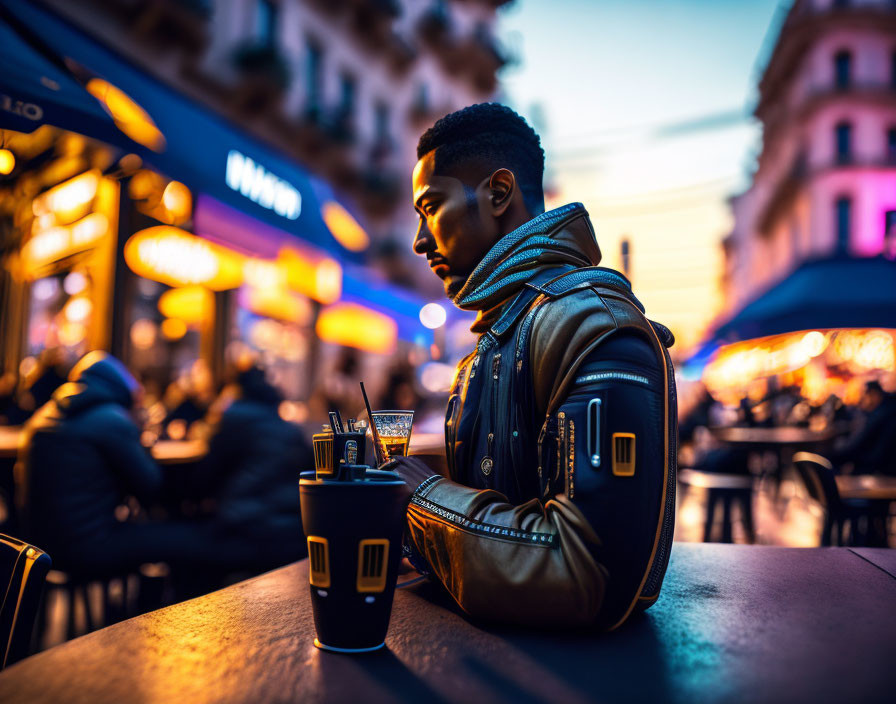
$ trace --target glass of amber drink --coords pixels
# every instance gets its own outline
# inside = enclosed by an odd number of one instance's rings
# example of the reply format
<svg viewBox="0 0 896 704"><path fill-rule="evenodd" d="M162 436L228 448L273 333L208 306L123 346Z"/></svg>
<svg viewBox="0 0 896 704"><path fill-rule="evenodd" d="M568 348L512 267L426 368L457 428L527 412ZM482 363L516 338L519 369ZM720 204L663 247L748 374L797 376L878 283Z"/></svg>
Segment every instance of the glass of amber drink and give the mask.
<svg viewBox="0 0 896 704"><path fill-rule="evenodd" d="M380 444L386 461L402 456L407 456L412 427L414 412L407 410L384 410L372 412L372 420L378 433Z"/></svg>

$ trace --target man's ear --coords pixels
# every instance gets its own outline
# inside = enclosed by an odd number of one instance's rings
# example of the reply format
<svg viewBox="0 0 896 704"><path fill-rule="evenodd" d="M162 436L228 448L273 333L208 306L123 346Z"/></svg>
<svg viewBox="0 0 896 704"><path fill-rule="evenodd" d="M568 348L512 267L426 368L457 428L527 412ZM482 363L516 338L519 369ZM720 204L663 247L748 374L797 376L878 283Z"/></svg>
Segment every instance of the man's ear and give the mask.
<svg viewBox="0 0 896 704"><path fill-rule="evenodd" d="M515 176L511 170L504 168L500 168L494 172L489 179L490 201L492 205L494 216L501 216L508 208L513 198L516 189Z"/></svg>

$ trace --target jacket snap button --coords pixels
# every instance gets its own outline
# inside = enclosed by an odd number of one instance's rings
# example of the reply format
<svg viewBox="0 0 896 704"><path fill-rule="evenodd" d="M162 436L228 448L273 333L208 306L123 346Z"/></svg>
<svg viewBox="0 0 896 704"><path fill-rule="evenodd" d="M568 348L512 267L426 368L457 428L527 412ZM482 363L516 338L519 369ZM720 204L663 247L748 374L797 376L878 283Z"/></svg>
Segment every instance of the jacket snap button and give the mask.
<svg viewBox="0 0 896 704"><path fill-rule="evenodd" d="M480 467L484 475L488 476L491 472L494 464L492 458L488 457L484 457L482 461Z"/></svg>

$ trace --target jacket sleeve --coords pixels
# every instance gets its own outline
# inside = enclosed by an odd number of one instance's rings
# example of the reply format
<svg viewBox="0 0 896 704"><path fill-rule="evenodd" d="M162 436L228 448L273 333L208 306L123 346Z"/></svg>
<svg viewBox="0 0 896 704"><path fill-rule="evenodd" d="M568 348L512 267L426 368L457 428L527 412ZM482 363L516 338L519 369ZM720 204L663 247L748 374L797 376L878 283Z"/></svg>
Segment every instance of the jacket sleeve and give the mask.
<svg viewBox="0 0 896 704"><path fill-rule="evenodd" d="M588 401L598 396L629 405L628 416L637 425L625 426L646 441L647 434L662 437L662 419L635 394L641 390L605 381L606 369L620 366L605 353L613 354L609 344L588 356L557 414L564 428L556 433L548 453L553 460L546 465L549 500L513 505L502 495L492 490L474 490L435 475L420 485L412 497L408 512L408 540L464 610L474 616L533 626L574 626L601 622L616 555L622 554L621 563L631 561L625 552L637 549L638 522L645 522L635 509L625 516L617 516L617 501L648 506L649 487L611 474L607 460L602 472L595 469L585 447ZM613 622L625 611L641 580L643 569L630 577L620 569L620 581L625 583L622 598L609 594ZM638 340L634 358L641 365L655 358L647 344ZM605 550L605 528L617 545ZM660 378L657 369L643 371L653 379ZM615 528L629 523L634 526L627 532ZM609 423L603 444L609 444ZM625 606L616 605L627 595Z"/></svg>
<svg viewBox="0 0 896 704"><path fill-rule="evenodd" d="M121 478L125 491L133 494L141 503L145 505L155 500L162 488L162 474L160 468L140 442L140 432L137 426L127 415L125 411L116 409L110 416L109 426L103 429L101 443L102 450L112 468Z"/></svg>

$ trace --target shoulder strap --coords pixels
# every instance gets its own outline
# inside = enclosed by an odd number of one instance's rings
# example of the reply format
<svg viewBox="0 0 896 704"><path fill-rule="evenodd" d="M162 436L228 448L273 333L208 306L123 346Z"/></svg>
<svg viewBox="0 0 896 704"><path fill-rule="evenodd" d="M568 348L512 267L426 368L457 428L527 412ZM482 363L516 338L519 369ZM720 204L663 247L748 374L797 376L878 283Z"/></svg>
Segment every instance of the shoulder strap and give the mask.
<svg viewBox="0 0 896 704"><path fill-rule="evenodd" d="M541 284L549 281L558 278L558 272L562 272L560 276L566 275L562 268L552 268L537 273L521 290L489 330L492 336L499 339L512 330L520 319L530 307L537 297L543 294Z"/></svg>

